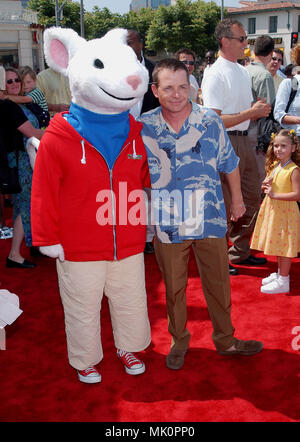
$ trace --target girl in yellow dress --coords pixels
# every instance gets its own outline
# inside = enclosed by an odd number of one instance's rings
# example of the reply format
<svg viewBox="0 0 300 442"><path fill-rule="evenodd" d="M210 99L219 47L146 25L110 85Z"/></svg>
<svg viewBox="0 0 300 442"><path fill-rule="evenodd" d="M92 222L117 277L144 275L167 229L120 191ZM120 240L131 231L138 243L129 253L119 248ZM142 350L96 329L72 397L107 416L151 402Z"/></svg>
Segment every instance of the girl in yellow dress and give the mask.
<svg viewBox="0 0 300 442"><path fill-rule="evenodd" d="M272 134L272 139L266 155L266 177L262 185L262 189L266 195L261 206L256 223L250 248L263 251L267 255L277 255L278 273L272 273L262 280L261 292L271 294L286 293L290 291L289 275L291 264L291 258L296 257L300 249L300 215L297 203L300 198L300 150L298 140L294 130L281 129L276 135Z"/></svg>

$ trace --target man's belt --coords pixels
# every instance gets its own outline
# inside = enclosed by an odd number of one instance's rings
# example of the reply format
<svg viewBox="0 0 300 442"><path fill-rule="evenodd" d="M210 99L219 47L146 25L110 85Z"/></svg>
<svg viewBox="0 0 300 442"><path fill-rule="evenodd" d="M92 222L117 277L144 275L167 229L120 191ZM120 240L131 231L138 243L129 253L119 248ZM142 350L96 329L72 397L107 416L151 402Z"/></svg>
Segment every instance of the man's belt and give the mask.
<svg viewBox="0 0 300 442"><path fill-rule="evenodd" d="M231 131L227 131L227 134L237 136L246 136L248 135L248 131L242 131L235 130Z"/></svg>

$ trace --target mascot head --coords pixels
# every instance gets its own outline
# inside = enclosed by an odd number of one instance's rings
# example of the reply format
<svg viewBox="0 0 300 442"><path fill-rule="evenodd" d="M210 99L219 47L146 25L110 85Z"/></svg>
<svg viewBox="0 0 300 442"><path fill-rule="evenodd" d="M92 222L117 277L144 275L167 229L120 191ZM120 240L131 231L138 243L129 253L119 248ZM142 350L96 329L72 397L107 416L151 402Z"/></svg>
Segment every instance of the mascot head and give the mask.
<svg viewBox="0 0 300 442"><path fill-rule="evenodd" d="M149 78L148 71L138 60L132 48L127 45L127 29L114 29L110 31L102 38L86 41L71 29L57 28L53 27L46 30L44 34L44 51L47 64L54 70L68 77L72 96L72 101L82 107L96 113L107 114L116 114L132 108L143 96L147 90Z"/></svg>

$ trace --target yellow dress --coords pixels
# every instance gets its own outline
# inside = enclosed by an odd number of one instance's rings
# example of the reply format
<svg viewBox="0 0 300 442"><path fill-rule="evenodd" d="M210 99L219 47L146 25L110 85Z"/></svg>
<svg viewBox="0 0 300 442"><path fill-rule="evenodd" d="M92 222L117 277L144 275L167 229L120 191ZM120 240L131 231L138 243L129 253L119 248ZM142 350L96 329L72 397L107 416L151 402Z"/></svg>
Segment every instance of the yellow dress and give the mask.
<svg viewBox="0 0 300 442"><path fill-rule="evenodd" d="M288 257L296 257L300 249L300 215L298 206L296 201L285 201L272 199L266 195L261 206L257 219L250 247L255 250L263 251L265 255L270 255ZM275 171L272 184L272 190L276 193L288 193L292 191L291 177L292 171L299 167L295 163L290 162L283 168L278 167Z"/></svg>

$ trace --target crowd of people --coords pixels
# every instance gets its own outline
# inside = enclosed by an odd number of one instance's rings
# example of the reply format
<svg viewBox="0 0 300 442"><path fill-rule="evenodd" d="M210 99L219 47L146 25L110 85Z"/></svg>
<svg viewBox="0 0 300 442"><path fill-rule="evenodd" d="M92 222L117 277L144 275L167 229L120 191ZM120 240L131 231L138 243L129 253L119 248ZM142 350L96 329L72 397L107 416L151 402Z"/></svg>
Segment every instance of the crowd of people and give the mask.
<svg viewBox="0 0 300 442"><path fill-rule="evenodd" d="M37 267L35 263L24 258L21 253L21 248L24 237L26 246L30 248L30 255L34 257L39 256L40 252L32 244L31 221L31 188L33 171L26 148L27 141L30 137L41 138L49 121L48 105L44 93L50 98L52 92L48 92L51 85L47 82L45 90L43 87L37 88L37 76L31 67L25 66L18 69L11 67L5 67L5 90L0 91L1 121L1 149L3 154L5 146L9 168L13 168L17 166L20 192L11 194L13 210L13 235L11 248L5 264L9 268L32 268ZM57 102L57 110L67 110L71 101L70 93L66 101L67 105L62 106ZM4 210L4 203L8 201L7 194L1 194L2 214ZM67 97L68 89L67 80L64 79L63 95ZM2 164L6 164L6 157L2 156ZM55 95L61 89L54 87ZM42 78L47 70L39 74ZM58 75L53 71L54 75Z"/></svg>
<svg viewBox="0 0 300 442"><path fill-rule="evenodd" d="M206 66L199 82L195 77L196 55L188 48L180 48L173 57L161 60L154 66L143 54L143 42L137 30L128 30L127 42L149 74L148 90L129 112L142 125L141 135L147 154L151 187L145 188L148 198L148 222L144 253L155 253L165 286L168 323L168 329L172 339L170 351L166 358L167 367L176 371L182 367L189 347L190 334L187 328L186 289L188 281L188 263L191 248L195 256L213 328L212 338L217 351L222 355L253 355L264 349L261 341L237 339L231 319L230 277L239 274L235 264L243 266L261 266L266 264L268 255L277 256L278 271L264 277L261 282L261 293L268 294L288 293L290 289L290 270L292 261L300 251L300 213L297 203L300 199L300 43L291 50L292 68L282 72L283 52L274 46L274 40L268 35L257 37L252 58L245 59L244 52L248 44L245 30L239 21L230 18L220 21L214 34L220 50L217 55L212 50L206 53ZM31 229L31 189L33 172L26 149L27 138L42 138L45 130L30 104L35 103L52 117L56 112L62 112L68 124L73 124L67 113L71 104L71 94L67 78L49 68L36 75L29 66L18 70L8 67L5 71L5 90L0 93L1 129L1 143L6 145L9 168L18 167L21 191L12 195L13 215L13 236L11 249L5 263L7 268L32 268L37 265L22 256L21 247L24 238L32 256L37 256L40 252L33 244ZM258 148L259 121L272 115L282 128L271 135L267 151ZM142 374L145 370L144 363L128 351L119 355L128 374ZM86 362L85 367L78 368L79 381L89 383L100 382L101 378L94 364ZM159 203L151 189L182 197L188 195L188 202L182 208L177 198ZM255 251L265 252L266 258L256 256ZM294 87L295 93L291 102L291 92ZM78 350L73 340L74 354ZM152 207L156 207L154 219Z"/></svg>

